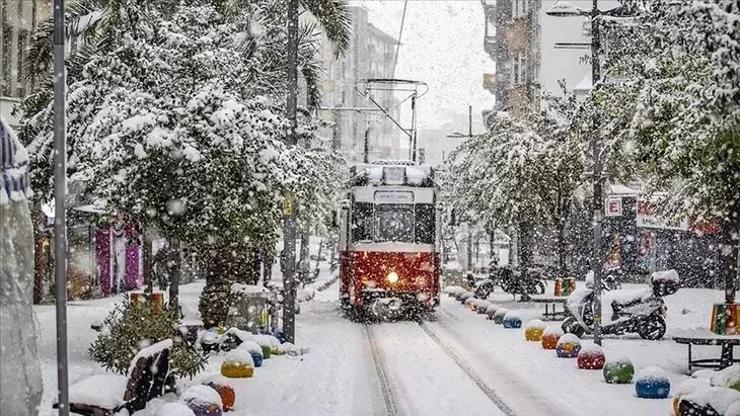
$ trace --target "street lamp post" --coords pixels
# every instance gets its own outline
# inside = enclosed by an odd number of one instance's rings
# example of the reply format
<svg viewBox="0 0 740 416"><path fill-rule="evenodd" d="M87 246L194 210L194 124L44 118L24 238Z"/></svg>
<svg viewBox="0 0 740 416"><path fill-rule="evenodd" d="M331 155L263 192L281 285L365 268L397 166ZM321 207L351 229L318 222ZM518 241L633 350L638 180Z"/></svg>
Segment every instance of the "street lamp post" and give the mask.
<svg viewBox="0 0 740 416"><path fill-rule="evenodd" d="M594 332L594 342L600 346L602 341L601 326L602 317L601 306L602 278L602 260L601 251L603 208L603 186L601 152L602 144L599 136L596 131L597 121L594 116L593 123L594 129L591 139L591 145L593 161L593 207L592 230L593 234L591 268L593 272L594 298L593 310ZM600 79L599 52L601 45L599 22L599 16L613 14L618 8L602 12L598 7L598 0L592 0L592 6L591 10L582 9L567 1L557 1L546 14L551 16L562 17L582 16L591 18L591 40L590 44L591 54L592 88L594 88Z"/></svg>
<svg viewBox="0 0 740 416"><path fill-rule="evenodd" d="M283 231L284 247L282 255L284 267L283 274L284 301L283 306L283 330L286 340L291 343L295 343L295 318L296 284L295 280L296 214L292 197L288 195L285 202ZM297 102L298 86L297 82L298 40L298 0L288 0L287 10L288 24L288 63L287 68L288 94L286 107L291 126L287 141L288 145L297 146L296 132L297 122Z"/></svg>

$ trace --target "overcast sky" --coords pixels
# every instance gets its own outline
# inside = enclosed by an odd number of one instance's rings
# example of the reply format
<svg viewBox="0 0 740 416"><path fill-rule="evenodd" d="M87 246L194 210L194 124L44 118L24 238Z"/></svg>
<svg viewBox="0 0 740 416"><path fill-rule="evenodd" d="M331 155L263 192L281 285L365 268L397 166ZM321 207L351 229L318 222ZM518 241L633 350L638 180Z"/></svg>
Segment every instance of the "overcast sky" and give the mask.
<svg viewBox="0 0 740 416"><path fill-rule="evenodd" d="M494 64L483 50L484 16L480 0L435 1L411 0L408 5L396 72L396 78L413 79L427 82L431 91L418 103L419 128L438 128L452 120L461 120L466 124L467 105L472 105L475 119L474 123L479 123L481 110L493 108L494 102L493 95L482 89L482 73L494 71ZM370 22L394 37L398 38L404 0L355 0L350 4L364 6L368 9ZM468 126L462 125L459 130L466 130Z"/></svg>

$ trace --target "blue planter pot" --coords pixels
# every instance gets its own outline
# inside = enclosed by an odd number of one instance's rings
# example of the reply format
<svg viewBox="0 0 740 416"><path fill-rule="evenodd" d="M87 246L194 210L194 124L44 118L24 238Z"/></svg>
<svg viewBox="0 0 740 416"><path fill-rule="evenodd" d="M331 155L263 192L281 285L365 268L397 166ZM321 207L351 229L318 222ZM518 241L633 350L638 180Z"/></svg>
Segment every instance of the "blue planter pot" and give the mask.
<svg viewBox="0 0 740 416"><path fill-rule="evenodd" d="M654 399L663 399L667 398L670 392L670 382L666 379L648 379L644 380L640 380L636 381L635 386L637 396L641 398Z"/></svg>
<svg viewBox="0 0 740 416"><path fill-rule="evenodd" d="M508 329L517 328L521 328L522 326L522 322L520 318L516 317L508 317L503 320L503 324L504 328L510 328Z"/></svg>
<svg viewBox="0 0 740 416"><path fill-rule="evenodd" d="M263 357L261 353L254 352L250 351L250 354L253 360L255 368L256 367L261 367L263 361Z"/></svg>

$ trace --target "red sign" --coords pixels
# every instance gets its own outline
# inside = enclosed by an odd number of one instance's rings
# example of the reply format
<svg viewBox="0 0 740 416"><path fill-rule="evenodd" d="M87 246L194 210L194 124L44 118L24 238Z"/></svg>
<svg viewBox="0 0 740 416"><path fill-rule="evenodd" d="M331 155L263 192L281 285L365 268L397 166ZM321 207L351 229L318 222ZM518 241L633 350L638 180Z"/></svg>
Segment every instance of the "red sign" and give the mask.
<svg viewBox="0 0 740 416"><path fill-rule="evenodd" d="M622 216L622 197L609 197L605 205L605 217L615 217Z"/></svg>

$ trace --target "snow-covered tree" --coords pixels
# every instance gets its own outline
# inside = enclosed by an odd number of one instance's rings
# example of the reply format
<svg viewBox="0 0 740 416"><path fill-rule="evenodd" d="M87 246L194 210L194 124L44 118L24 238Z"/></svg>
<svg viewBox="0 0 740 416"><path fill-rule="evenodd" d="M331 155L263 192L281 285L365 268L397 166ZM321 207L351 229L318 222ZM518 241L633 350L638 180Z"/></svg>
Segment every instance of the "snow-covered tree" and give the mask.
<svg viewBox="0 0 740 416"><path fill-rule="evenodd" d="M554 226L558 229L559 248L559 267L564 270L565 254L564 246L565 229L576 189L581 181L583 167L582 146L570 135L569 114L574 107L571 96L561 99L551 99L551 105L526 121L515 119L504 113L495 116L489 132L469 139L451 155L450 172L452 179L451 191L457 208L462 211L473 210L486 222L501 227L516 227L520 234L521 267L531 266L532 234L535 227Z"/></svg>
<svg viewBox="0 0 740 416"><path fill-rule="evenodd" d="M167 238L179 241L194 251L207 267L208 282L201 305L208 325L221 322L230 283L250 280L250 264L259 248L275 244L282 218L282 200L288 194L299 196L306 215L324 212L333 189L328 184L338 166L331 154L285 146L290 124L282 115L280 84L275 85L277 74L264 71L264 56L241 53L242 41L238 36L238 25L209 7L181 7L170 20L161 19L154 30L136 38L124 35L118 49L91 57L77 81L69 86L69 145L71 182L85 184L84 195L113 212L123 213L144 228L155 227ZM33 138L34 178L41 185L50 177L52 109L50 105L27 120L26 131ZM310 119L302 120L298 134L309 138L313 133Z"/></svg>
<svg viewBox="0 0 740 416"><path fill-rule="evenodd" d="M718 222L725 236L724 270L728 284L728 301L734 297L733 282L737 277L737 242L740 229L740 111L740 4L733 0L696 0L677 2L634 0L629 3L638 12L637 19L626 24L612 23L619 30L631 33L631 42L618 42L612 45L611 60L607 61L607 74L618 80L613 89L622 95L622 107L629 110L615 121L624 124L618 134L635 142L635 161L655 198L661 200L660 207L663 215L675 218L687 216L697 222Z"/></svg>

